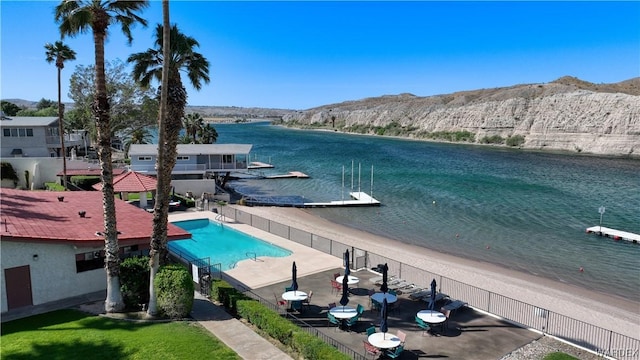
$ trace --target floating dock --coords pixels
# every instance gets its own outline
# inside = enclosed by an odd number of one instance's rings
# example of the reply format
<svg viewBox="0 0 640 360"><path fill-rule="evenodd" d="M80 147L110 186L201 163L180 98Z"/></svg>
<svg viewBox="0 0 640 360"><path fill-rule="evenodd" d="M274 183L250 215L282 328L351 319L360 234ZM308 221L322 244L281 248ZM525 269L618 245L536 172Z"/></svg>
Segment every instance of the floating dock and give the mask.
<svg viewBox="0 0 640 360"><path fill-rule="evenodd" d="M259 162L255 161L257 162L250 162L247 167L249 169L258 169L273 168L275 167L271 164Z"/></svg>
<svg viewBox="0 0 640 360"><path fill-rule="evenodd" d="M640 235L628 232L618 230L600 226L594 226L586 229L586 233L593 233L602 236L611 238L615 240L623 240L631 242L636 244L640 243Z"/></svg>
<svg viewBox="0 0 640 360"><path fill-rule="evenodd" d="M290 178L309 178L309 176L301 172L297 171L292 171L286 174L276 175L264 176L265 179L271 179Z"/></svg>
<svg viewBox="0 0 640 360"><path fill-rule="evenodd" d="M269 206L292 207L306 208L321 207L344 207L367 206L381 206L380 202L364 192L350 192L351 200L338 200L327 202L305 202L303 197L299 196L247 196L243 198L246 205L253 206Z"/></svg>

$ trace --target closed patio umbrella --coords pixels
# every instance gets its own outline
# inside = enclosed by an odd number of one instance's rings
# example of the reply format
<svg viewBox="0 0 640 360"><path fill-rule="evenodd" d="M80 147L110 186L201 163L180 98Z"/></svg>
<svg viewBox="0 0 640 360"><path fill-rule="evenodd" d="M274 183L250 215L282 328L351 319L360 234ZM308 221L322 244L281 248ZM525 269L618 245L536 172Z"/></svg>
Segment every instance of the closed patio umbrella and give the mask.
<svg viewBox="0 0 640 360"><path fill-rule="evenodd" d="M381 292L386 293L388 290L388 283L387 285L388 279L388 267L386 262L382 268L382 284L380 288Z"/></svg>
<svg viewBox="0 0 640 360"><path fill-rule="evenodd" d="M434 310L435 305L436 289L436 281L434 278L431 283L430 300L428 308L431 310Z"/></svg>
<svg viewBox="0 0 640 360"><path fill-rule="evenodd" d="M292 282L291 287L294 292L297 291L298 287L297 280L297 267L295 262L294 260L292 267Z"/></svg>
<svg viewBox="0 0 640 360"><path fill-rule="evenodd" d="M387 332L388 332L387 315L387 308L388 304L386 298L384 298L381 308L380 330L383 334ZM383 335L383 340L384 338L387 335Z"/></svg>
<svg viewBox="0 0 640 360"><path fill-rule="evenodd" d="M345 270L344 274L347 278L350 274L350 263L349 250L347 249L344 254L344 258Z"/></svg>
<svg viewBox="0 0 640 360"><path fill-rule="evenodd" d="M340 302L341 305L345 306L349 303L349 299L348 294L349 294L348 283L348 276L344 275L346 276L343 276L342 289L342 296L339 302Z"/></svg>

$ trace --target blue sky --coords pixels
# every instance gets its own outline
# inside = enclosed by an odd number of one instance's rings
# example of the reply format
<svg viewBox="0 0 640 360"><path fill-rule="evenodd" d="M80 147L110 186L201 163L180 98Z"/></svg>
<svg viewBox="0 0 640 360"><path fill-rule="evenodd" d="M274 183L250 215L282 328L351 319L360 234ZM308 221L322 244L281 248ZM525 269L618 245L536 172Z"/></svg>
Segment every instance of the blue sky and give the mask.
<svg viewBox="0 0 640 360"><path fill-rule="evenodd" d="M187 86L189 105L203 105L305 109L322 105L384 95L407 93L424 96L526 83L545 83L566 75L597 83L617 82L640 76L640 2L380 2L306 2L178 1L170 2L172 23L177 23L182 32L197 39L200 44L199 50L210 62L211 82L198 92ZM4 1L0 2L1 22L1 42L0 95L1 99L18 98L29 100L57 99L56 68L45 61L44 43L59 41L59 33L53 17L54 1ZM153 45L152 29L161 21L161 2L154 0L142 15L150 23L146 29L139 26L133 29L134 43L129 47L117 27L111 27L105 52L107 60L125 59L132 53L144 51ZM77 52L77 60L66 64L63 74L63 101L68 101L69 79L76 65L92 65L94 58L91 33L62 40Z"/></svg>

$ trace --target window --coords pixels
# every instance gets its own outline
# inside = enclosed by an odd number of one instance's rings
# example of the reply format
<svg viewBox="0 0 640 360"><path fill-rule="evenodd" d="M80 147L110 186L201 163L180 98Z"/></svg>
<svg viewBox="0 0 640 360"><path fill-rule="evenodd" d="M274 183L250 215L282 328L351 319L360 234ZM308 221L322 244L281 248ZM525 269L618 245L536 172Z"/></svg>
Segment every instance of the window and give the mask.
<svg viewBox="0 0 640 360"><path fill-rule="evenodd" d="M233 155L223 155L223 163L232 163L233 161Z"/></svg>
<svg viewBox="0 0 640 360"><path fill-rule="evenodd" d="M151 161L152 159L152 157L150 156L138 156L138 160L141 161Z"/></svg>
<svg viewBox="0 0 640 360"><path fill-rule="evenodd" d="M189 156L177 156L177 159L178 161L183 160L189 160Z"/></svg>
<svg viewBox="0 0 640 360"><path fill-rule="evenodd" d="M95 251L86 253L76 254L76 269L78 273L81 272L87 271L104 268L104 263L105 259L102 251Z"/></svg>
<svg viewBox="0 0 640 360"><path fill-rule="evenodd" d="M4 129L3 130L3 136L6 137L33 137L33 129L31 128L6 128Z"/></svg>

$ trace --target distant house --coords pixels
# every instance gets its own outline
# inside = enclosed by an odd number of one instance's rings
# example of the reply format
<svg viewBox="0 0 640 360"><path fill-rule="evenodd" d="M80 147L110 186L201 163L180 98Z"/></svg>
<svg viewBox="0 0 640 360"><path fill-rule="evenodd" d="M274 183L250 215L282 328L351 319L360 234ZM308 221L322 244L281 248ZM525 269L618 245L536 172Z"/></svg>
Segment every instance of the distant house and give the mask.
<svg viewBox="0 0 640 360"><path fill-rule="evenodd" d="M250 158L251 144L178 144L177 149L177 160L172 172L172 179L203 179L215 174L231 172L242 170L247 170ZM130 170L157 176L156 166L157 154L157 144L131 144L129 151L129 156L131 161Z"/></svg>
<svg viewBox="0 0 640 360"><path fill-rule="evenodd" d="M106 276L104 266L103 210L100 192L78 191L56 192L1 189L0 211L2 215L0 223L1 263L2 270L0 303L2 312L88 294L106 289ZM121 258L148 253L153 220L153 215L144 210L120 200L116 200L116 209L118 237ZM170 223L167 228L169 241L190 238L191 234Z"/></svg>
<svg viewBox="0 0 640 360"><path fill-rule="evenodd" d="M15 157L60 157L63 155L61 151L61 144L57 117L10 117L2 116L0 123L0 128L2 133L1 150L0 157L4 158ZM67 149L66 155L69 156L69 149L78 146L86 146L85 140L82 133L65 134L65 146Z"/></svg>

